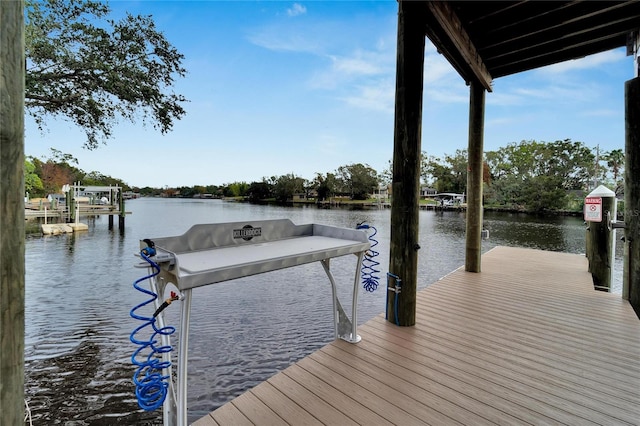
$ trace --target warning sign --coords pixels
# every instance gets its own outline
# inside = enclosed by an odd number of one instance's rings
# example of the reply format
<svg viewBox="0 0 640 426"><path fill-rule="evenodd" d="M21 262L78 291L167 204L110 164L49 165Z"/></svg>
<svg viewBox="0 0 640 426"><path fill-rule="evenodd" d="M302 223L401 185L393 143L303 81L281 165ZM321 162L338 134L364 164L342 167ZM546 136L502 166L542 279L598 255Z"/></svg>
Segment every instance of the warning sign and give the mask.
<svg viewBox="0 0 640 426"><path fill-rule="evenodd" d="M585 197L584 212L584 220L590 222L602 222L602 197Z"/></svg>

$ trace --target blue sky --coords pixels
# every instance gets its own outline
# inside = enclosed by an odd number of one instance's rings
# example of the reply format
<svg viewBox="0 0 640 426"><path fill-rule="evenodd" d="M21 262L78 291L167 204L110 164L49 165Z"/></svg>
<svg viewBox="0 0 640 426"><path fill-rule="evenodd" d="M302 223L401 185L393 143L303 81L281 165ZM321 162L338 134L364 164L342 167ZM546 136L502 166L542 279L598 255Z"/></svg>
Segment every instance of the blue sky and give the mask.
<svg viewBox="0 0 640 426"><path fill-rule="evenodd" d="M110 1L114 18L125 13L152 15L157 26L185 57L186 77L178 81L175 90L191 100L185 106L187 113L166 136L140 123L121 122L108 143L91 152L81 147L86 136L70 122L49 119L45 133L39 132L30 117L26 118L25 155L48 158L51 147L74 156L79 162L78 167L88 172L95 171L121 179L132 186L171 187L259 181L263 178L291 173L309 179L352 163L364 163L382 173L392 158L397 20L397 1L141 1ZM552 141L568 138L602 150L624 149L624 81L633 78L633 57L626 57L623 48L493 81L493 92L486 94L484 150L488 151L522 140ZM442 156L467 147L469 88L427 39L425 70L422 149L431 155Z"/></svg>

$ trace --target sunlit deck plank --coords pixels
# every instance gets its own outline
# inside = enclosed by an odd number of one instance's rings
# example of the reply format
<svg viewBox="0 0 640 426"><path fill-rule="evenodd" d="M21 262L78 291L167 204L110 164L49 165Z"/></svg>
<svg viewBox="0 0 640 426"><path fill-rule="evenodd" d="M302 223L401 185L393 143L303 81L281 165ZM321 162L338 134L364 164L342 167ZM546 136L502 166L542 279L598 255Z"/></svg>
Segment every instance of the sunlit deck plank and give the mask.
<svg viewBox="0 0 640 426"><path fill-rule="evenodd" d="M589 412L588 406L596 404L599 411L603 411L610 416L630 420L638 418L640 410L629 401L625 401L597 392L590 392L590 388L585 389L583 385L573 385L561 376L557 377L554 373L534 365L521 364L516 357L504 356L498 350L491 352L466 343L456 343L455 338L451 338L444 333L439 337L432 335L425 339L423 333L397 329L390 332L379 331L372 321L362 328L363 335L371 336L370 340L383 339L400 347L410 347L431 364L439 364L441 368L455 371L465 375L476 376L527 395L538 395L541 390L543 399L564 405L571 405L580 411ZM418 334L421 341L418 346L408 333ZM563 397L566 401L552 400L553 396ZM380 323L380 327L389 327L384 323Z"/></svg>
<svg viewBox="0 0 640 426"><path fill-rule="evenodd" d="M419 293L417 301L417 324L413 327L397 327L378 316L359 328L363 340L355 345L340 341L333 342L200 420L197 424L313 424L439 424L563 424L640 425L640 322L628 303L618 296L594 291L584 256L516 248L498 247L483 256L482 274L467 273L459 269Z"/></svg>

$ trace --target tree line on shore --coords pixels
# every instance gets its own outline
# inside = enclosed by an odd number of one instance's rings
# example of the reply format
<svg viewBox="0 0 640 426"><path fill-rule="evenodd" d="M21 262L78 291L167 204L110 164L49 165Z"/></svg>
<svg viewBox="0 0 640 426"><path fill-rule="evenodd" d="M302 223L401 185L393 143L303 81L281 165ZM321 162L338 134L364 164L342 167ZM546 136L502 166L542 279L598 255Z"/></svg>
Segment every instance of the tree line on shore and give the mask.
<svg viewBox="0 0 640 426"><path fill-rule="evenodd" d="M551 142L524 141L510 143L494 151L484 153L483 180L484 205L526 211L578 210L582 209L582 201L591 188L603 184L619 194L623 186L624 154L621 149L604 152L587 147L584 143L567 139ZM366 200L374 194L385 191L391 183L392 173L391 162L386 170L377 171L366 164L358 163L341 166L333 172L317 173L310 181L293 173L280 176L265 177L259 182L238 181L219 185L198 185L169 188L131 187L121 180L95 171L88 173L77 167L78 161L71 155L52 149L48 159L28 157L25 163L25 189L32 197L45 196L50 193L59 193L64 183L81 182L85 185L121 186L125 191L133 191L145 196L185 197L237 197L253 202L271 201L278 203L287 203L296 195L321 201L338 196L347 197L354 200ZM454 154L436 158L422 151L421 166L421 184L437 192L465 193L467 176L467 150L457 150Z"/></svg>

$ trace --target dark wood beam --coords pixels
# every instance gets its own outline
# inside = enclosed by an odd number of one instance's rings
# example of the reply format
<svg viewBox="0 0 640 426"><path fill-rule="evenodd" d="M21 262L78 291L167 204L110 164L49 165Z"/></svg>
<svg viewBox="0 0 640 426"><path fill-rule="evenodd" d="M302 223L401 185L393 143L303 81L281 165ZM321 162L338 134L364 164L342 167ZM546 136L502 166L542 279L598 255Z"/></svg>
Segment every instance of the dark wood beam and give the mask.
<svg viewBox="0 0 640 426"><path fill-rule="evenodd" d="M464 28L462 23L448 2L440 1L428 1L427 6L434 17L446 35L462 58L465 64L470 70L477 80L487 91L491 92L492 77L468 34Z"/></svg>

